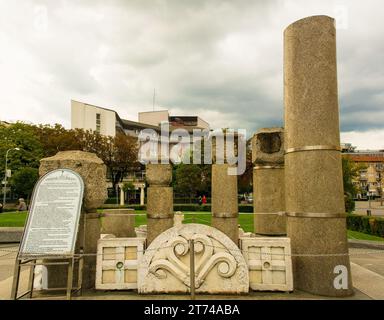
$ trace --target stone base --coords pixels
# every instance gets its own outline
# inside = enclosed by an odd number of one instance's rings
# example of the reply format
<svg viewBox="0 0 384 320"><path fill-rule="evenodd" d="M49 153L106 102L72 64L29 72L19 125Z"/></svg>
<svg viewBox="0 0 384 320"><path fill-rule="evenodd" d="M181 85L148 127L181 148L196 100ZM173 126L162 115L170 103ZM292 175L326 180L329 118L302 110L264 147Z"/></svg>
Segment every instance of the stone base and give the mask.
<svg viewBox="0 0 384 320"><path fill-rule="evenodd" d="M341 297L353 295L353 290L351 277L349 255L341 255L339 256L293 256L294 287L313 294L336 297ZM287 216L287 235L291 240L292 254L348 254L348 246L346 230L346 218L315 218L291 217ZM338 276L337 265L347 269L348 283L347 289L336 289L334 285L334 280Z"/></svg>
<svg viewBox="0 0 384 320"><path fill-rule="evenodd" d="M116 235L114 236L118 238L131 237L136 237L134 228L135 222L134 209L112 209L110 210L104 210L101 221L101 234L111 234Z"/></svg>
<svg viewBox="0 0 384 320"><path fill-rule="evenodd" d="M148 218L147 221L147 246L159 235L168 229L173 227L174 222L173 217L171 218L158 219L156 218Z"/></svg>
<svg viewBox="0 0 384 320"><path fill-rule="evenodd" d="M256 234L272 236L277 236L286 235L286 218L284 213L280 214L276 213L270 213L266 214L258 213L254 213L254 229Z"/></svg>
<svg viewBox="0 0 384 320"><path fill-rule="evenodd" d="M211 226L219 230L225 234L237 245L238 245L239 239L238 218L239 217L230 218L226 218L212 217L211 224Z"/></svg>

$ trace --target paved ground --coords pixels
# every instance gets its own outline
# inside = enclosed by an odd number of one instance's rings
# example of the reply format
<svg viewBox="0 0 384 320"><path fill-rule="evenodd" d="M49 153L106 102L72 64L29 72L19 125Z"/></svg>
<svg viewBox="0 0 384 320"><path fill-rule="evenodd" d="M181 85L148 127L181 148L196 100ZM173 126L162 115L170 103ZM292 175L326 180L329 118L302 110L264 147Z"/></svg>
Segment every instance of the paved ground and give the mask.
<svg viewBox="0 0 384 320"><path fill-rule="evenodd" d="M384 202L381 206L381 201L371 201L371 204L367 201L356 201L355 204L355 211L354 213L362 215L366 215L367 214L367 210L371 210L371 214L374 216L384 216Z"/></svg>
<svg viewBox="0 0 384 320"><path fill-rule="evenodd" d="M384 250L372 249L350 248L352 271L352 279L355 290L355 295L345 299L384 299ZM0 264L0 300L5 299L9 299L12 284L13 270L18 245L0 245ZM164 299L170 300L175 299L189 299L189 295L139 295L135 292L107 291L85 291L81 297L74 297L74 299L107 299L116 300L149 299L153 300ZM227 300L236 299L261 299L265 300L278 299L288 300L293 299L330 299L323 297L316 296L300 291L296 290L292 293L283 293L253 292L248 295L242 296L206 295L199 295L198 299L223 299ZM35 299L64 299L64 295L40 294L36 293ZM21 292L25 291L28 275L28 269L21 272Z"/></svg>

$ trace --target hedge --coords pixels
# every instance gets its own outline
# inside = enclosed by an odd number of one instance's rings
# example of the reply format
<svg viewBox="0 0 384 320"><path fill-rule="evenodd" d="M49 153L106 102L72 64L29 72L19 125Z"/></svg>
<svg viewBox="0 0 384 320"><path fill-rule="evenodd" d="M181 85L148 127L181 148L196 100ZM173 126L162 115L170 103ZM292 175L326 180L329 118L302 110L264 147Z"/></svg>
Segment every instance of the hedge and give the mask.
<svg viewBox="0 0 384 320"><path fill-rule="evenodd" d="M211 205L209 204L205 205L189 204L174 204L174 211L194 211L207 212L211 212ZM101 207L102 209L123 208L132 208L136 210L146 210L146 206L144 205L126 205L122 206L116 205L110 205L106 204ZM239 205L239 212L246 213L252 213L253 211L253 206L251 205Z"/></svg>
<svg viewBox="0 0 384 320"><path fill-rule="evenodd" d="M384 218L368 216L364 216L352 214L347 214L347 228L350 230L356 231L364 233L381 237L384 237Z"/></svg>

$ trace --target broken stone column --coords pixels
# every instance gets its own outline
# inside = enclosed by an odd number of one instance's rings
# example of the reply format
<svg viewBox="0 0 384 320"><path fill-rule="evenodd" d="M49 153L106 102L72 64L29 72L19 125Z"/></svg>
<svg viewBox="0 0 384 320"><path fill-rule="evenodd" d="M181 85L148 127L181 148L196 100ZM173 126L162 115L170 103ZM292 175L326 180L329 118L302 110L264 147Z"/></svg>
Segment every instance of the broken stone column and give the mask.
<svg viewBox="0 0 384 320"><path fill-rule="evenodd" d="M237 175L228 175L229 169L234 169L236 165L232 165L228 164L227 145L226 130L222 130L222 136L220 134L212 139L212 158L211 187L211 207L212 215L211 226L216 228L224 233L237 245L239 240L238 219L238 196ZM238 136L234 135L233 155L234 157L238 156ZM222 155L220 155L220 151L223 151Z"/></svg>
<svg viewBox="0 0 384 320"><path fill-rule="evenodd" d="M169 186L172 180L172 168L170 164L147 164L146 169L146 176L149 186L147 189L147 246L160 234L173 226L173 188Z"/></svg>
<svg viewBox="0 0 384 320"><path fill-rule="evenodd" d="M253 175L254 227L255 234L277 236L286 234L285 200L284 187L284 128L262 128L252 137L252 161L254 165Z"/></svg>
<svg viewBox="0 0 384 320"><path fill-rule="evenodd" d="M230 168L230 164L212 164L212 196L211 200L212 220L211 225L224 233L237 245L239 237L238 228L238 207L237 184L237 175L228 175L228 168Z"/></svg>
<svg viewBox="0 0 384 320"><path fill-rule="evenodd" d="M41 159L39 171L40 176L52 170L62 168L70 169L80 174L84 182L84 198L82 212L80 219L75 252L79 253L81 249L86 254L95 254L95 256L85 256L83 270L83 288L95 288L96 264L97 242L100 237L100 219L96 209L103 204L107 198L106 167L102 160L92 153L80 151L62 151L52 157ZM66 286L67 266L47 266L48 270L48 288L62 287Z"/></svg>
<svg viewBox="0 0 384 320"><path fill-rule="evenodd" d="M299 20L287 27L284 33L284 85L285 119L285 183L287 222L287 234L291 239L295 288L316 294L328 296L347 296L353 293L348 252L340 146L336 59L335 20L327 16L314 16Z"/></svg>

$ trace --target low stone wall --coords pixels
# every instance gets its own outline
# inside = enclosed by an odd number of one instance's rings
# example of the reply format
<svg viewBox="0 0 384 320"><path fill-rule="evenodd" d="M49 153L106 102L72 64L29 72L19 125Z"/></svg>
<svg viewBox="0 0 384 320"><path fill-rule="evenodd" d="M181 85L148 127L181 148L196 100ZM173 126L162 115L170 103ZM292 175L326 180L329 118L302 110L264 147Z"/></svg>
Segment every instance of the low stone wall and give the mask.
<svg viewBox="0 0 384 320"><path fill-rule="evenodd" d="M24 228L22 227L1 227L0 230L0 243L19 243L21 240Z"/></svg>

